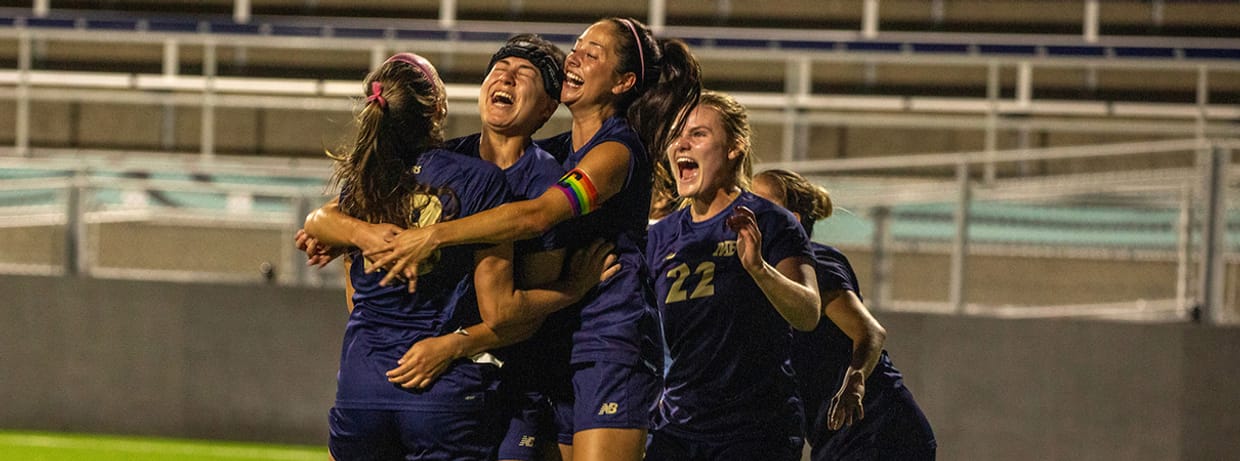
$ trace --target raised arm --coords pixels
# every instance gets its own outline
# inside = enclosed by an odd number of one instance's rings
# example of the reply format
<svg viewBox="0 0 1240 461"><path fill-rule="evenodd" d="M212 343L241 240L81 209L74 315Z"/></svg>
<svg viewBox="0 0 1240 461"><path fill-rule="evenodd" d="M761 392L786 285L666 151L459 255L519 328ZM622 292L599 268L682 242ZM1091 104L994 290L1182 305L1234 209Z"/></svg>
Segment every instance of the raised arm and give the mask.
<svg viewBox="0 0 1240 461"><path fill-rule="evenodd" d="M558 183L534 199L509 203L461 219L449 221L422 228L405 230L378 251L367 251L366 255L375 261L373 268L390 267L391 271L381 283L387 284L400 273L413 282L416 277L418 264L439 248L463 244L512 242L540 235L556 224L593 210L619 192L624 186L629 170L631 152L619 142L605 142L595 147L585 155L574 171L570 172Z"/></svg>
<svg viewBox="0 0 1240 461"><path fill-rule="evenodd" d="M886 336L886 331L871 314L856 294L849 290L835 290L823 293L822 299L826 317L853 341L851 360L840 388L833 398L828 415L828 427L832 430L836 430L846 425L850 425L864 417L864 410L862 403L865 393L865 382L875 367L879 360Z"/></svg>
<svg viewBox="0 0 1240 461"><path fill-rule="evenodd" d="M753 212L746 207L737 207L727 221L728 225L737 232L737 254L746 270L782 317L795 329L805 331L813 330L819 320L819 297L814 269L809 258L799 256L789 257L777 262L774 266L764 260L762 254L762 235Z"/></svg>

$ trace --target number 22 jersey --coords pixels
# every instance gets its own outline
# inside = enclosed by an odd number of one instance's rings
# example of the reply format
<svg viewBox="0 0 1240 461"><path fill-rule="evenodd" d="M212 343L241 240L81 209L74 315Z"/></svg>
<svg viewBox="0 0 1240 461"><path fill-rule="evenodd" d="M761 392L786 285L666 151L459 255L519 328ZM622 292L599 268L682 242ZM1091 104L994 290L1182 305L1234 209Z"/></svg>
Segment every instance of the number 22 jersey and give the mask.
<svg viewBox="0 0 1240 461"><path fill-rule="evenodd" d="M665 385L654 414L654 430L669 430L687 436L716 438L796 427L800 418L790 363L791 328L744 269L736 253L737 234L725 224L735 206L744 206L754 211L762 237L763 259L773 266L790 257L801 256L811 263L812 253L804 230L789 212L749 192L742 192L726 210L704 221L694 223L687 207L672 214L650 227L647 254L662 320L666 351Z"/></svg>

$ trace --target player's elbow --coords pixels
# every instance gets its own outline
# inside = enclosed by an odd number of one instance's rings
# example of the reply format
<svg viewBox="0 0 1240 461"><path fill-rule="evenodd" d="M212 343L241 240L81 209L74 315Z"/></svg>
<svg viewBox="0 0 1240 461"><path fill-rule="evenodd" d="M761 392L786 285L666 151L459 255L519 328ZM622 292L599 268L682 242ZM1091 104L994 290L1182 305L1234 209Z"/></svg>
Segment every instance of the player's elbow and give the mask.
<svg viewBox="0 0 1240 461"><path fill-rule="evenodd" d="M508 299L504 300L496 299L490 299L486 301L479 299L479 308L483 324L494 331L499 331L512 328L518 323L517 312L518 303L514 300Z"/></svg>
<svg viewBox="0 0 1240 461"><path fill-rule="evenodd" d="M541 325L543 319L531 319L521 315L518 303L507 305L500 304L491 313L482 317L482 323L506 343L512 343L521 341L530 338Z"/></svg>
<svg viewBox="0 0 1240 461"><path fill-rule="evenodd" d="M797 314L790 319L790 325L795 329L801 331L811 331L816 328L820 319L816 303L811 302L797 307Z"/></svg>
<svg viewBox="0 0 1240 461"><path fill-rule="evenodd" d="M322 216L324 212L322 209L315 209L306 216L303 225L303 227L307 234L313 236L321 231L320 226L323 218Z"/></svg>
<svg viewBox="0 0 1240 461"><path fill-rule="evenodd" d="M482 323L492 330L497 332L512 328L516 323L514 317L503 315L496 315L494 316L484 317Z"/></svg>
<svg viewBox="0 0 1240 461"><path fill-rule="evenodd" d="M818 317L806 317L790 323L793 328L799 331L806 331L804 332L813 331L817 327L818 321Z"/></svg>
<svg viewBox="0 0 1240 461"><path fill-rule="evenodd" d="M873 322L869 332L870 339L871 343L880 348L884 345L887 337L887 332L883 326L877 322Z"/></svg>

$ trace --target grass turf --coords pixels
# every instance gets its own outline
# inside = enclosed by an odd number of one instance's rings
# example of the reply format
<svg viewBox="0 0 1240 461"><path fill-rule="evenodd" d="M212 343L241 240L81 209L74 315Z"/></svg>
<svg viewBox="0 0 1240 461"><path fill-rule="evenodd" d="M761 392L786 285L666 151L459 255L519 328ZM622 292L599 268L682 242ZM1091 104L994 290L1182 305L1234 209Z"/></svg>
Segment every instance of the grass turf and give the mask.
<svg viewBox="0 0 1240 461"><path fill-rule="evenodd" d="M327 459L327 447L260 444L250 443L96 435L0 431L0 460L45 461L89 460L96 461L160 461L167 460L190 461L321 461Z"/></svg>

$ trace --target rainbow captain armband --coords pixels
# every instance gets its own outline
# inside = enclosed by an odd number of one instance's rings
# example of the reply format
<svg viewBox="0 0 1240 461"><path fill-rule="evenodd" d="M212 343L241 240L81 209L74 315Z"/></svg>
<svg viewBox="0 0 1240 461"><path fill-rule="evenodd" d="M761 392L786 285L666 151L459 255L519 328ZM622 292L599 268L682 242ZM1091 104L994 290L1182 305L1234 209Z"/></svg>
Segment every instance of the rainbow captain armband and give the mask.
<svg viewBox="0 0 1240 461"><path fill-rule="evenodd" d="M567 173L553 186L563 192L569 201L575 216L585 215L597 209L600 204L597 198L597 191L588 176L580 168L575 168Z"/></svg>

